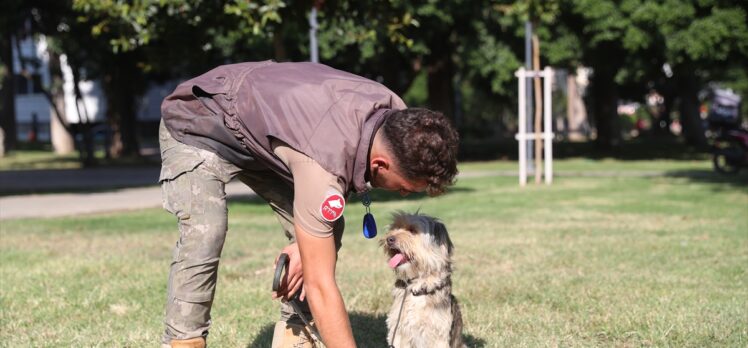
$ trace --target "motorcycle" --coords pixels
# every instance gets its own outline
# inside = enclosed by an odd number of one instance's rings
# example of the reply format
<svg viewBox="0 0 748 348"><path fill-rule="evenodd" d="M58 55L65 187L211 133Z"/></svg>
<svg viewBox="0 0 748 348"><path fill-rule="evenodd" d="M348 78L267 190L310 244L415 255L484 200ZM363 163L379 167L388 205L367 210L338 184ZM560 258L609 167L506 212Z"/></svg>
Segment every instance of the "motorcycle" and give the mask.
<svg viewBox="0 0 748 348"><path fill-rule="evenodd" d="M735 174L739 172L741 168L748 167L748 130L738 128L723 130L720 134L715 137L713 145L713 164L715 171L724 174Z"/></svg>

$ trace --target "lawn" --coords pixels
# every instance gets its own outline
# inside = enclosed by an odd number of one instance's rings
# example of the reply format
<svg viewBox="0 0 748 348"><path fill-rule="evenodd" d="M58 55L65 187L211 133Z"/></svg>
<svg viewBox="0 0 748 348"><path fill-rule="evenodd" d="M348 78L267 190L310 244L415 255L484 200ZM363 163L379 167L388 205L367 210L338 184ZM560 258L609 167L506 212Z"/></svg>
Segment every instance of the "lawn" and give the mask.
<svg viewBox="0 0 748 348"><path fill-rule="evenodd" d="M4 157L0 157L0 171L19 170L44 170L67 169L79 169L83 167L79 153L75 152L64 155L57 155L52 150L40 145L41 148L36 148L15 150L6 154ZM101 150L96 152L95 156L96 166L104 166L112 167L116 166L149 165L158 165L161 161L150 152L148 156L134 157L127 157L115 159L106 159L104 152Z"/></svg>
<svg viewBox="0 0 748 348"><path fill-rule="evenodd" d="M473 347L639 347L748 347L748 183L745 176L727 180L712 174L707 161L601 161L573 160L557 162L559 172L597 170L603 173L631 173L627 175L578 176L571 174L558 176L552 186L517 187L517 177L491 176L491 170L514 170L516 163L471 163L462 167L463 172L485 174L463 177L449 194L435 199L375 194L372 209L382 227L394 210L421 211L439 217L446 223L455 246L454 293L462 303L467 342ZM0 222L0 347L134 347L157 346L160 334L168 264L176 236L175 219L159 209L59 219L12 220ZM230 203L230 231L223 254L209 344L213 347L269 347L277 308L270 298L272 260L285 242L270 209L260 202L246 199ZM338 278L360 347L386 347L384 316L390 305L389 291L394 279L377 242L363 238L360 231L363 208L351 200L345 214L348 226L338 264Z"/></svg>

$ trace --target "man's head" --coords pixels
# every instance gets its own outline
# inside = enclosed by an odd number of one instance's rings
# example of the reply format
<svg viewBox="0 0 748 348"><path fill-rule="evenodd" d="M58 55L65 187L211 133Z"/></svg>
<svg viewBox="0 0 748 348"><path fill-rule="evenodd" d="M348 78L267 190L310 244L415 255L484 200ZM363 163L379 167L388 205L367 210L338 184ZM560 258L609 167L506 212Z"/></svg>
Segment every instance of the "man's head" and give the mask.
<svg viewBox="0 0 748 348"><path fill-rule="evenodd" d="M370 156L371 181L374 187L382 188L386 190L399 191L404 195L413 192L425 191L432 196L438 195L444 192L446 187L453 184L458 171L456 166L459 137L449 120L440 113L420 108L410 108L395 111L390 114L376 133Z"/></svg>

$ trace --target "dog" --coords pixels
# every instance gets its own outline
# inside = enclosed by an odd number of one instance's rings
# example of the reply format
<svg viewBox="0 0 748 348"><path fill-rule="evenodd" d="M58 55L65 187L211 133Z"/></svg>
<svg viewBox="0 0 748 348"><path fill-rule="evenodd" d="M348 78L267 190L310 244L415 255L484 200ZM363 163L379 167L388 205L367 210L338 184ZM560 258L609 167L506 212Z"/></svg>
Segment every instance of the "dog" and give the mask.
<svg viewBox="0 0 748 348"><path fill-rule="evenodd" d="M389 259L388 264L394 271L397 279L392 293L393 302L386 321L388 331L387 342L390 348L465 348L462 333L463 324L459 304L451 292L452 284L451 280L452 268L451 258L453 247L445 225L435 218L418 213L412 214L398 212L393 215L393 221L388 232L380 242Z"/></svg>

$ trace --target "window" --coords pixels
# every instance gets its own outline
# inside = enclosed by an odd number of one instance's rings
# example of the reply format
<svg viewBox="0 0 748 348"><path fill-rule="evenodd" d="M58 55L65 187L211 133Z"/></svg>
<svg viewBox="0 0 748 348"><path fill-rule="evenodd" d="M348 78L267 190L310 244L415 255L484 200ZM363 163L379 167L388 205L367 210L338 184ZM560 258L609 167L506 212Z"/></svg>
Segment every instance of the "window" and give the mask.
<svg viewBox="0 0 748 348"><path fill-rule="evenodd" d="M16 74L15 77L15 90L17 95L24 95L29 93L28 90L29 81L22 75L20 74Z"/></svg>
<svg viewBox="0 0 748 348"><path fill-rule="evenodd" d="M41 81L41 75L39 74L33 74L32 77L33 86L32 87L32 93L38 94L42 94L43 93L43 89Z"/></svg>
<svg viewBox="0 0 748 348"><path fill-rule="evenodd" d="M43 89L41 81L41 74L32 74L30 78L28 78L21 74L15 74L16 95L39 94L43 93Z"/></svg>

